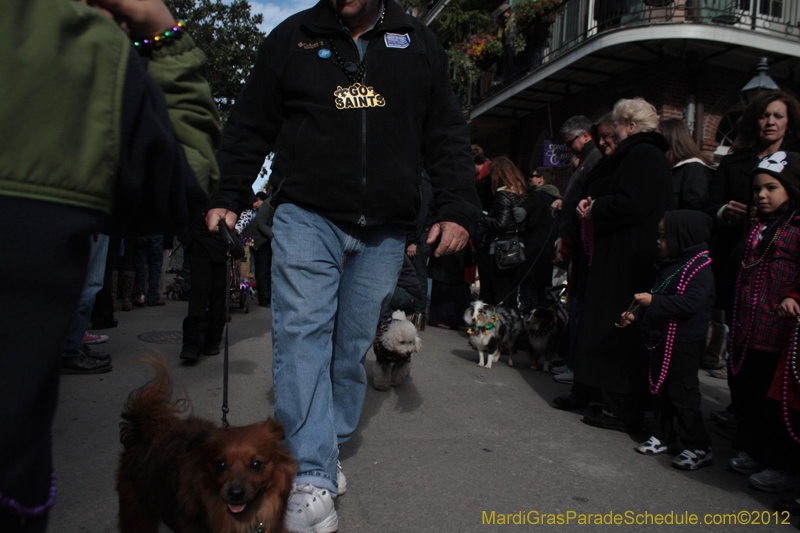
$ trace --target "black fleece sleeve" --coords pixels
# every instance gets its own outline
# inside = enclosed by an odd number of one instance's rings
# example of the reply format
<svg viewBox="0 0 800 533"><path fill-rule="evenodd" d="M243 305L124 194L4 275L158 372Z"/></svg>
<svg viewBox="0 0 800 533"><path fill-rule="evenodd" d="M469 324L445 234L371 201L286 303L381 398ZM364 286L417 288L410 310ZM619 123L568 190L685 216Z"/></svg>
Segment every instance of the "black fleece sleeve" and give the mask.
<svg viewBox="0 0 800 533"><path fill-rule="evenodd" d="M258 175L267 155L272 151L273 145L282 125L281 100L279 67L275 49L278 40L277 31L273 31L262 44L251 75L237 100L223 129L222 142L217 158L220 167L221 177L219 188L213 198L212 207L220 207L239 213L252 190L252 185Z"/></svg>
<svg viewBox="0 0 800 533"><path fill-rule="evenodd" d="M424 28L428 41L429 57L431 74L433 78L431 99L423 126L421 144L424 166L431 178L436 206L435 222L448 221L457 223L468 230L471 235L480 216L480 204L474 182L475 172L467 124L451 86L449 75L448 60L444 50L430 31Z"/></svg>
<svg viewBox="0 0 800 533"><path fill-rule="evenodd" d="M185 148L176 137L163 91L146 70L147 61L141 58L132 45L126 70L122 104L119 176L114 194L113 220L107 231L112 234L143 235L159 233L179 234L186 228L191 220L208 202L208 198L200 186L194 172L188 162ZM175 44L188 47L192 44L180 42Z"/></svg>
<svg viewBox="0 0 800 533"><path fill-rule="evenodd" d="M711 296L714 286L713 274L710 266L705 266L696 273L687 286L683 295L667 295L659 294L653 295L652 304L645 310L648 320L654 323L666 323L671 317L684 318L694 315L702 309Z"/></svg>

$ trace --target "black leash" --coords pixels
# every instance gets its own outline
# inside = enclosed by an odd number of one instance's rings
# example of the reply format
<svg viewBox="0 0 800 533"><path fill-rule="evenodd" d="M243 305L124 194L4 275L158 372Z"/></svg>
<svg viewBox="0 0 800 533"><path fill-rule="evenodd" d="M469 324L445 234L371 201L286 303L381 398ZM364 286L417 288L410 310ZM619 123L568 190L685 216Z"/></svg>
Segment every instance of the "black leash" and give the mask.
<svg viewBox="0 0 800 533"><path fill-rule="evenodd" d="M498 303L496 307L501 307L506 299L515 294L517 295L517 310L519 313L519 304L520 306L519 297L520 287L522 283L529 275L539 260L544 250L547 246L546 245L550 238L558 220L558 216L555 216L552 224L545 240L545 246L542 247L534 260L528 269L518 282L514 289L510 292Z"/></svg>
<svg viewBox="0 0 800 533"><path fill-rule="evenodd" d="M232 268L226 268L226 295L225 318L226 322L224 346L223 369L223 391L222 414L221 422L223 428L229 428L229 423L226 416L229 412L228 403L228 383L229 349L229 321L228 319L230 311L230 286L232 279ZM233 261L232 249L236 249L236 244L243 250L241 243L231 232L224 220L225 219L221 219L218 224L218 228L226 249L227 259L232 267Z"/></svg>

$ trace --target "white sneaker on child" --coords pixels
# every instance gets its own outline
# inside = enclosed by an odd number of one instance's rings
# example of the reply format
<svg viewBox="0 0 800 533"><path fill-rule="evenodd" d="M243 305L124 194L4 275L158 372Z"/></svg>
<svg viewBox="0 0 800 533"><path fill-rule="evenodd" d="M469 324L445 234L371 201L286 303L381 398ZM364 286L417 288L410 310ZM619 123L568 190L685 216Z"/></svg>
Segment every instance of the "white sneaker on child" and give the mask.
<svg viewBox="0 0 800 533"><path fill-rule="evenodd" d="M653 436L651 436L648 440L640 444L634 449L639 453L646 455L657 455L665 453L669 450L669 447L661 442L660 440Z"/></svg>
<svg viewBox="0 0 800 533"><path fill-rule="evenodd" d="M686 449L673 459L672 464L674 467L685 470L695 470L704 466L711 466L713 463L713 459L711 451L695 450L694 451Z"/></svg>
<svg viewBox="0 0 800 533"><path fill-rule="evenodd" d="M285 517L285 528L292 533L335 533L338 529L338 516L335 509L332 496L329 490L306 483L301 485L293 484L286 506Z"/></svg>

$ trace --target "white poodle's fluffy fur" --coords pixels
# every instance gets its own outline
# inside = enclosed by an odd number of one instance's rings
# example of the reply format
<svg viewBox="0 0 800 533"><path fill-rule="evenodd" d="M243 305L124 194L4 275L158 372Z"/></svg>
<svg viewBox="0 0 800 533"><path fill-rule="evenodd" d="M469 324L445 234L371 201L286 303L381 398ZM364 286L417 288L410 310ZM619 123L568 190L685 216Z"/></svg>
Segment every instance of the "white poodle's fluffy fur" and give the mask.
<svg viewBox="0 0 800 533"><path fill-rule="evenodd" d="M391 322L385 325L385 331L380 333L373 346L377 361L373 373L373 386L378 390L384 391L389 389L389 386L398 386L402 384L409 374L411 365L411 354L421 351L421 342L414 324L408 320L403 311L394 311Z"/></svg>

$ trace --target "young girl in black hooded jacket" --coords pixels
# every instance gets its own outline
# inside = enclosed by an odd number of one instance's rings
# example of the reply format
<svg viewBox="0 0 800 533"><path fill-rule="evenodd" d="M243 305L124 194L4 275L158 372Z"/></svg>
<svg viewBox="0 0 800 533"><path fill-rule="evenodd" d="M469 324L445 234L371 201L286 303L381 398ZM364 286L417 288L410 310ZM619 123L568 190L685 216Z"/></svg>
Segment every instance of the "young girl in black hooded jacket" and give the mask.
<svg viewBox="0 0 800 533"><path fill-rule="evenodd" d="M635 320L640 322L644 340L650 352L650 369L649 378L650 392L656 396L654 422L650 438L635 448L637 452L647 455L656 455L668 452L679 435L685 450L672 461L673 467L689 470L712 465L711 442L705 428L701 411L698 373L705 346L711 308L715 298L714 281L707 244L712 222L706 214L692 210L667 211L659 225L658 245L662 258L654 286L650 292L635 295L635 309L623 312L620 324L623 328Z"/></svg>

